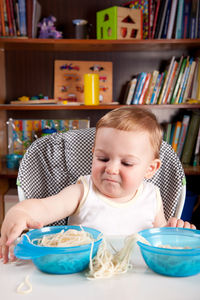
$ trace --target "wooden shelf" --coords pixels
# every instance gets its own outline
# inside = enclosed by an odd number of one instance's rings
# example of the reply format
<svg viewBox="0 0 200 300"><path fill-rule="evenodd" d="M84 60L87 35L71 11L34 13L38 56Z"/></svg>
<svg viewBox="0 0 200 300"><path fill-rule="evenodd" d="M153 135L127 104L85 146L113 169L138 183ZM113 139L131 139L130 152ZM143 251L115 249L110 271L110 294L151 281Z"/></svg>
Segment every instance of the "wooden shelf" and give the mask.
<svg viewBox="0 0 200 300"><path fill-rule="evenodd" d="M47 105L45 104L37 105L39 104L27 105L23 105L11 104L13 105L7 104L0 104L0 111L6 111L27 110L76 110L109 110L123 106L124 105L114 104L108 104L95 106L91 105L92 106L80 105L69 105L51 104ZM161 109L165 108L170 109L200 109L200 104L173 104L174 105L170 104L166 105L139 105L141 106L151 108Z"/></svg>
<svg viewBox="0 0 200 300"><path fill-rule="evenodd" d="M7 50L28 50L35 51L33 50L44 51L65 51L69 52L74 51L82 52L86 51L95 52L103 52L107 51L111 52L122 51L158 51L156 50L163 51L179 49L181 50L188 49L200 49L200 39L173 39L139 40L106 40L86 39L82 40L74 39L39 39L17 38L0 38L0 48Z"/></svg>
<svg viewBox="0 0 200 300"><path fill-rule="evenodd" d="M184 165L183 167L184 167L185 174L189 176L192 175L200 175L200 166L192 166L186 165L188 166Z"/></svg>

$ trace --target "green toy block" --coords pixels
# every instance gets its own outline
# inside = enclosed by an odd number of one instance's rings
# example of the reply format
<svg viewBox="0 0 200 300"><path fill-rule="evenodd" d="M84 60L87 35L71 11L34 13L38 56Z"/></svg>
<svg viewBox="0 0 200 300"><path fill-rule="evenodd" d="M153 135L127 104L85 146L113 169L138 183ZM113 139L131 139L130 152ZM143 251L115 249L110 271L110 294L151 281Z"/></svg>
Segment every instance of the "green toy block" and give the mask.
<svg viewBox="0 0 200 300"><path fill-rule="evenodd" d="M109 39L117 39L117 11L118 7L116 6L114 6L97 12L97 39Z"/></svg>
<svg viewBox="0 0 200 300"><path fill-rule="evenodd" d="M106 40L129 39L142 39L142 11L139 9L133 9L121 7L114 6L97 12L97 39L102 40L102 39Z"/></svg>

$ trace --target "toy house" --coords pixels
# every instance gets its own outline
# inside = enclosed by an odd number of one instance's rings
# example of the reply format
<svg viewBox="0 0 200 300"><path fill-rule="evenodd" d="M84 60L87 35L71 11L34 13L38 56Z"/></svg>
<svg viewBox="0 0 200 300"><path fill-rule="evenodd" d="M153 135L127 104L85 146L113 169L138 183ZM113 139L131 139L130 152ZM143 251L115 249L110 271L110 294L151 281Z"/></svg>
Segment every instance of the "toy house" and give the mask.
<svg viewBox="0 0 200 300"><path fill-rule="evenodd" d="M133 9L121 7L114 6L107 9L102 10L97 13L97 39L142 39L142 11L139 9Z"/></svg>

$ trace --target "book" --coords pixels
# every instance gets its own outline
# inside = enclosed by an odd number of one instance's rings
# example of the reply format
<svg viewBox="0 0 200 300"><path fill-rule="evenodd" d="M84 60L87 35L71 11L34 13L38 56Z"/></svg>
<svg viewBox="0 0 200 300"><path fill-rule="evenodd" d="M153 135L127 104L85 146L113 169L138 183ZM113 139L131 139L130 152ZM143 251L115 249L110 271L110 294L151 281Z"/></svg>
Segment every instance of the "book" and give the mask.
<svg viewBox="0 0 200 300"><path fill-rule="evenodd" d="M18 0L19 14L19 19L20 35L23 36L27 36L26 19L26 5L25 0Z"/></svg>
<svg viewBox="0 0 200 300"><path fill-rule="evenodd" d="M14 12L14 1L13 0L9 0L10 6L11 17L13 29L13 35L16 36L17 36L16 22Z"/></svg>
<svg viewBox="0 0 200 300"><path fill-rule="evenodd" d="M27 30L27 34L28 38L32 38L32 29L33 13L33 0L26 0L26 20Z"/></svg>
<svg viewBox="0 0 200 300"><path fill-rule="evenodd" d="M150 104L151 100L151 99L153 92L157 79L158 75L159 75L159 71L155 70L154 70L152 74L151 78L147 92L145 96L144 103L146 104Z"/></svg>
<svg viewBox="0 0 200 300"><path fill-rule="evenodd" d="M189 33L189 38L193 39L196 38L197 38L197 29L196 31L197 25L196 27L197 18L196 20L197 14L197 8L198 0L192 0L190 16Z"/></svg>
<svg viewBox="0 0 200 300"><path fill-rule="evenodd" d="M165 19L163 27L163 32L162 30L161 38L165 39L167 38L167 34L169 23L170 15L172 0L168 0L168 3L166 13Z"/></svg>
<svg viewBox="0 0 200 300"><path fill-rule="evenodd" d="M139 102L139 100L142 90L147 74L146 72L141 72L138 77L137 81L137 85L135 91L135 92L132 99L131 104L138 104Z"/></svg>
<svg viewBox="0 0 200 300"><path fill-rule="evenodd" d="M159 33L161 24L163 17L163 13L165 6L165 0L160 0L160 5L159 7L157 21L155 31L154 38L157 39L159 38Z"/></svg>
<svg viewBox="0 0 200 300"><path fill-rule="evenodd" d="M171 74L169 78L168 84L167 85L166 90L163 97L162 102L162 103L166 104L169 103L168 100L169 95L171 91L173 82L175 77L176 71L178 67L178 62L176 61L175 60L172 68Z"/></svg>
<svg viewBox="0 0 200 300"><path fill-rule="evenodd" d="M193 99L197 99L197 95L198 83L198 74L200 65L200 61L198 57L196 59L196 65L193 78L191 90L191 98Z"/></svg>
<svg viewBox="0 0 200 300"><path fill-rule="evenodd" d="M177 8L178 0L173 0L172 2L170 14L169 21L169 23L167 31L167 37L165 38L170 39L172 38L173 28L174 30L175 19Z"/></svg>
<svg viewBox="0 0 200 300"><path fill-rule="evenodd" d="M153 95L152 94L153 99L152 101L154 102L150 104L157 104L157 100L158 100L161 88L163 84L164 79L166 74L167 73L163 72L159 75L161 75L159 80L159 77L158 80L158 85L155 92L155 96Z"/></svg>
<svg viewBox="0 0 200 300"><path fill-rule="evenodd" d="M1 27L1 35L4 36L6 35L5 29L4 14L4 4L3 0L0 0L0 13Z"/></svg>
<svg viewBox="0 0 200 300"><path fill-rule="evenodd" d="M184 145L187 132L190 119L190 116L188 115L184 115L183 118L181 126L180 134L177 148L177 154L179 158L180 159Z"/></svg>
<svg viewBox="0 0 200 300"><path fill-rule="evenodd" d="M175 152L177 151L177 149L180 133L181 129L181 125L182 125L181 121L177 121L175 124L174 132L172 142L172 147Z"/></svg>
<svg viewBox="0 0 200 300"><path fill-rule="evenodd" d="M162 74L159 73L157 77L157 79L155 85L153 89L153 92L151 96L150 104L155 104L155 99L156 101L155 97L156 99L156 95L159 85Z"/></svg>
<svg viewBox="0 0 200 300"><path fill-rule="evenodd" d="M193 60L193 58L190 58L188 65L187 64L185 70L184 74L183 83L179 99L178 98L178 103L182 103L183 101L183 99L186 88L188 80L191 67Z"/></svg>
<svg viewBox="0 0 200 300"><path fill-rule="evenodd" d="M154 12L154 8L155 4L153 0L149 0L148 3L148 39L151 39L152 28L153 26Z"/></svg>
<svg viewBox="0 0 200 300"><path fill-rule="evenodd" d="M197 0L197 5L196 20L196 37L199 38L200 38L200 0Z"/></svg>
<svg viewBox="0 0 200 300"><path fill-rule="evenodd" d="M198 64L197 75L197 86L196 99L200 99L200 60ZM198 59L199 61L199 58Z"/></svg>
<svg viewBox="0 0 200 300"><path fill-rule="evenodd" d="M181 94L184 82L185 75L187 70L189 66L189 58L190 60L189 55L186 60L185 68L184 68L181 79L180 83L176 97L175 102L173 103L177 104L179 103L179 99Z"/></svg>
<svg viewBox="0 0 200 300"><path fill-rule="evenodd" d="M129 85L129 89L128 92L125 102L125 104L130 105L132 100L136 85L137 81L137 78L133 78L129 83L128 87Z"/></svg>
<svg viewBox="0 0 200 300"><path fill-rule="evenodd" d="M151 73L147 73L147 74L143 87L139 100L138 104L144 104L144 100L146 95L146 93L148 89L149 83L152 76L152 75Z"/></svg>
<svg viewBox="0 0 200 300"><path fill-rule="evenodd" d="M183 101L182 101L184 104L189 96L189 92L190 94L193 79L194 75L194 73L196 65L196 61L193 60L190 70L188 78L188 82L187 83L185 92L183 96Z"/></svg>
<svg viewBox="0 0 200 300"><path fill-rule="evenodd" d="M153 22L153 25L151 38L154 39L155 35L156 26L158 17L159 7L160 9L160 4L161 0L155 0L155 10Z"/></svg>
<svg viewBox="0 0 200 300"><path fill-rule="evenodd" d="M181 158L181 162L184 164L189 165L191 162L192 156L194 152L195 143L197 138L199 128L200 124L200 114L193 112L191 118L189 125L188 130L185 141Z"/></svg>
<svg viewBox="0 0 200 300"><path fill-rule="evenodd" d="M167 103L170 103L171 102L171 98L176 84L177 80L180 70L184 56L182 55L179 60L177 69L175 75L172 85L170 92L167 99Z"/></svg>
<svg viewBox="0 0 200 300"><path fill-rule="evenodd" d="M197 138L195 148L194 155L194 159L192 165L195 166L199 166L200 164L200 126L199 128Z"/></svg>
<svg viewBox="0 0 200 300"><path fill-rule="evenodd" d="M162 17L159 30L158 35L158 39L161 39L164 26L164 24L166 16L168 4L169 1L172 1L170 0L166 0L164 4L164 8L162 12Z"/></svg>
<svg viewBox="0 0 200 300"><path fill-rule="evenodd" d="M183 33L182 38L189 38L189 34L190 18L191 4L191 0L184 0L184 4L183 17L183 21L182 25L183 27L182 31Z"/></svg>
<svg viewBox="0 0 200 300"><path fill-rule="evenodd" d="M179 0L178 3L177 16L176 23L175 38L177 39L181 39L183 35L182 36L183 29L183 25L182 27L183 21L183 16L184 4L184 0Z"/></svg>
<svg viewBox="0 0 200 300"><path fill-rule="evenodd" d="M8 18L6 6L6 0L3 0L3 6L4 20L5 32L5 36L9 36L9 31Z"/></svg>
<svg viewBox="0 0 200 300"><path fill-rule="evenodd" d="M180 85L182 78L185 68L187 60L187 58L185 57L182 62L179 74L178 75L178 76L175 87L173 93L170 103L173 104L175 103L177 96Z"/></svg>
<svg viewBox="0 0 200 300"><path fill-rule="evenodd" d="M161 92L160 97L159 95L159 100L158 104L162 104L163 102L163 98L167 89L168 83L170 78L174 63L175 59L175 56L173 56L170 61L169 67L165 79Z"/></svg>
<svg viewBox="0 0 200 300"><path fill-rule="evenodd" d="M10 36L14 36L14 31L12 22L11 13L10 1L8 0L6 0L6 8L8 21L9 35Z"/></svg>
<svg viewBox="0 0 200 300"><path fill-rule="evenodd" d="M41 17L41 13L42 9L41 5L37 0L33 0L33 9L32 26L32 38L36 38L37 36L38 28L38 24Z"/></svg>
<svg viewBox="0 0 200 300"><path fill-rule="evenodd" d="M164 140L169 144L170 144L170 139L172 127L172 123L168 123L166 128Z"/></svg>

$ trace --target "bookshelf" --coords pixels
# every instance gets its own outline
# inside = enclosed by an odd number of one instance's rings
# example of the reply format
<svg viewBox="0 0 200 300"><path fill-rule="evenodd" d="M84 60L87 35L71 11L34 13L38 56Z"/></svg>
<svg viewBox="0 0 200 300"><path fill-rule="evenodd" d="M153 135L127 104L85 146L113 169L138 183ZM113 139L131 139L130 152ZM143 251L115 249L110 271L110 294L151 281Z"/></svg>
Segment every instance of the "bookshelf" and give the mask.
<svg viewBox="0 0 200 300"><path fill-rule="evenodd" d="M42 17L51 15L53 13L57 19L56 25L58 29L63 31L63 39L58 40L48 39L6 38L0 38L0 150L0 205L2 205L2 198L8 186L16 180L17 172L6 169L5 162L1 160L7 152L7 146L5 142L7 138L6 122L10 117L15 118L53 118L82 117L89 116L91 119L91 126L94 126L97 120L109 110L116 108L119 105L101 105L97 107L89 106L45 105L10 105L9 102L23 95L27 95L31 96L39 93L53 97L53 63L55 59L113 61L113 101L120 101L123 96L125 84L130 80L133 75L142 71L151 72L156 69L166 68L167 64L173 55L179 58L182 54L195 56L200 56L200 39L177 39L122 40L96 40L96 11L115 5L121 5L122 1L106 0L100 1L96 0L92 1L86 0L70 2L72 1L59 0L59 5L54 0L39 0L42 7ZM187 104L179 105L150 105L148 106L157 116L160 122L173 120L188 110L200 110L200 105L196 104L191 105ZM85 40L79 40L73 39L74 33L74 29L71 20L76 18L86 18L92 26L91 39ZM185 171L188 176L200 176L200 167L185 167ZM0 206L0 213L2 214L2 206ZM0 223L3 218L0 214Z"/></svg>

